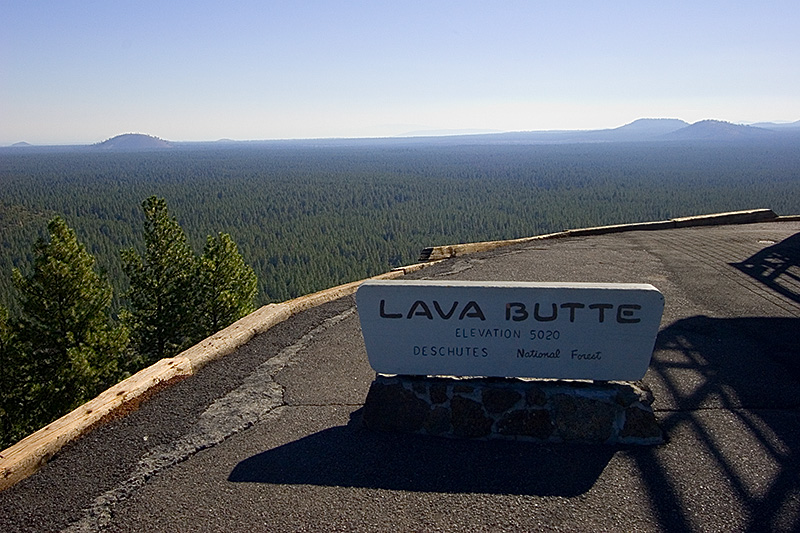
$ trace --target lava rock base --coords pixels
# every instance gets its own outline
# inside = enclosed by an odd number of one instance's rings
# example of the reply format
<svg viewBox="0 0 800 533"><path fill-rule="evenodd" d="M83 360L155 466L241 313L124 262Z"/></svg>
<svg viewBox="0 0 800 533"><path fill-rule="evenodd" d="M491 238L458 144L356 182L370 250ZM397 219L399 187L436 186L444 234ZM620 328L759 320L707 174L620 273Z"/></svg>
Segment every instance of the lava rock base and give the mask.
<svg viewBox="0 0 800 533"><path fill-rule="evenodd" d="M367 428L379 431L413 433L459 438L491 439L495 438L541 442L575 442L611 444L634 444L651 445L664 443L663 433L656 421L652 408L653 395L642 383L486 378L467 378L391 375L378 374L371 385L363 410L363 421Z"/></svg>

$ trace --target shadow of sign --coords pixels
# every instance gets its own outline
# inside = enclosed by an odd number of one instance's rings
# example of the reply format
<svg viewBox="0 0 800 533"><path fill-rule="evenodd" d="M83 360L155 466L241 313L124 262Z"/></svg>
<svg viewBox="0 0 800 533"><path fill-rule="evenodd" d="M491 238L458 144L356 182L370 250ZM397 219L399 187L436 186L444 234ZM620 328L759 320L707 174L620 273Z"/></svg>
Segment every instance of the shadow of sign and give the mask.
<svg viewBox="0 0 800 533"><path fill-rule="evenodd" d="M731 265L777 292L795 302L800 304L800 232L780 242L766 248L742 262Z"/></svg>
<svg viewBox="0 0 800 533"><path fill-rule="evenodd" d="M520 442L455 440L414 435L376 433L362 428L357 410L348 425L330 428L242 460L229 475L228 481L240 483L302 484L443 493L479 493L571 498L578 496L581 501L602 502L604 495L598 480L619 479L619 490L646 491L649 509L631 508L637 519L649 518L651 512L662 531L698 531L715 524L722 530L751 531L799 531L800 521L800 318L772 318L760 317L725 319L695 316L673 322L659 333L652 363L645 379L655 395L659 422L669 439L664 446L620 448L588 445L541 445Z"/></svg>
<svg viewBox="0 0 800 533"><path fill-rule="evenodd" d="M574 496L589 491L615 452L614 447L574 445L547 446L521 442L460 440L405 434L376 433L361 427L361 409L352 414L350 424L328 429L246 459L238 464L230 474L229 481L280 484L307 484L327 486L373 488L420 492L483 493L560 496Z"/></svg>
<svg viewBox="0 0 800 533"><path fill-rule="evenodd" d="M800 385L800 318L744 318L724 319L696 316L677 321L659 333L653 360L646 379L655 394L660 423L668 438L668 445L636 453L634 457L660 520L672 530L697 530L696 509L710 517L742 515L744 524L735 530L797 531L800 526Z"/></svg>

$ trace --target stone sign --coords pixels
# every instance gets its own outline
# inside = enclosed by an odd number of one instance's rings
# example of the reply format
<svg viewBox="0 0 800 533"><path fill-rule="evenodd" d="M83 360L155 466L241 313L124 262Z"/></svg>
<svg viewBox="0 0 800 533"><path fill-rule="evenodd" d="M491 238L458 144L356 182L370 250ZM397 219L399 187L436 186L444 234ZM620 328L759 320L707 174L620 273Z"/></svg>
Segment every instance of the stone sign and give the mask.
<svg viewBox="0 0 800 533"><path fill-rule="evenodd" d="M382 374L543 378L635 381L643 377L649 365L663 310L663 295L650 284L636 284L431 281L366 281L357 292L357 306L369 361L375 371Z"/></svg>

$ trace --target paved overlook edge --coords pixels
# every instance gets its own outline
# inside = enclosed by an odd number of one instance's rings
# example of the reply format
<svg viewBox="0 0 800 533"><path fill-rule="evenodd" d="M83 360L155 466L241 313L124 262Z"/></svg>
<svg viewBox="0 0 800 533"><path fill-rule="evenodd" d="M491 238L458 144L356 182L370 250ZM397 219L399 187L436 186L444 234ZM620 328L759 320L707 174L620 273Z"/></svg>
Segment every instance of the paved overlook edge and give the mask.
<svg viewBox="0 0 800 533"><path fill-rule="evenodd" d="M366 279L345 284L276 304L268 304L174 357L162 360L113 386L85 404L0 452L0 492L33 474L62 448L106 421L122 416L134 410L153 393L170 384L190 376L208 363L231 353L257 335L300 312L354 293ZM560 232L516 239L431 247L422 250L419 263L397 268L369 279L374 280L398 278L449 258L532 241L575 236L588 236L631 231L667 229L711 225L726 225L800 220L800 215L779 216L770 209L749 210L676 218L664 221L626 224L567 230Z"/></svg>

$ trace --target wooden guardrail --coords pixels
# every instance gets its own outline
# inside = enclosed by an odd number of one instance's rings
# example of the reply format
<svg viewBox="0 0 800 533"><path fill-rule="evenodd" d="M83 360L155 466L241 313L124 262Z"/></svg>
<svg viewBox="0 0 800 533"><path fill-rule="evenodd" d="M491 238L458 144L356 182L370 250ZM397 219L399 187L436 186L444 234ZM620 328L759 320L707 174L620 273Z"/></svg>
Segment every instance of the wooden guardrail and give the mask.
<svg viewBox="0 0 800 533"><path fill-rule="evenodd" d="M577 236L598 235L631 231L637 231L670 229L694 226L740 224L772 221L792 217L779 217L770 209L749 210L675 218L663 221L625 224L566 230L559 232L524 238L440 246L425 248L421 253L418 261L434 261L467 254L484 251L506 246L540 240Z"/></svg>

